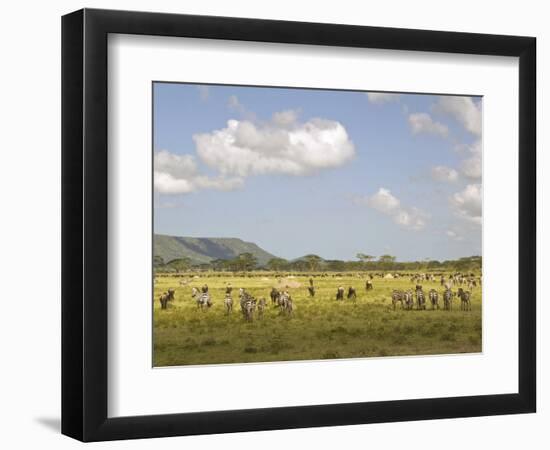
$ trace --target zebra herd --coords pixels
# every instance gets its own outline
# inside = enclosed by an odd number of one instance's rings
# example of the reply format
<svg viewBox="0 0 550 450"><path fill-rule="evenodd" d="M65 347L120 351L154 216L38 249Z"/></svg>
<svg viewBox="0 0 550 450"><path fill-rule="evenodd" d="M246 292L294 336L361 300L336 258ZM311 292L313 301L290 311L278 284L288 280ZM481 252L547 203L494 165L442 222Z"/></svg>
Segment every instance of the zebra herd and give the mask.
<svg viewBox="0 0 550 450"><path fill-rule="evenodd" d="M394 311L399 303L402 309L413 310L416 298L416 306L417 310L426 310L426 297L421 285L416 285L415 293L410 289L405 291L401 290L393 290L391 298ZM460 287L455 294L450 287L446 287L443 293L443 309L451 311L453 307L453 297L456 296L460 299L460 309L464 311L471 311L471 293ZM439 294L436 289L431 289L428 293L428 298L431 304L432 310L439 309Z"/></svg>

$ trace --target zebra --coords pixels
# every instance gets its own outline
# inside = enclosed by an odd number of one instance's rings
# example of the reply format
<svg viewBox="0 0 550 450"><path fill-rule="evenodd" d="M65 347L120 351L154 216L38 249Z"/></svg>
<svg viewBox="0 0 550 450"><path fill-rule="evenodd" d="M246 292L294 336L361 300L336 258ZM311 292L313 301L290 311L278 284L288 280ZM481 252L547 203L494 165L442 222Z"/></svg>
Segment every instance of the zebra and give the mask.
<svg viewBox="0 0 550 450"><path fill-rule="evenodd" d="M443 296L444 304L444 309L449 311L452 310L452 302L453 292L450 290L452 289L446 289L444 292Z"/></svg>
<svg viewBox="0 0 550 450"><path fill-rule="evenodd" d="M439 309L438 297L438 293L435 289L431 289L429 292L429 297L432 307L432 309Z"/></svg>
<svg viewBox="0 0 550 450"><path fill-rule="evenodd" d="M231 294L226 294L226 296L224 300L224 304L226 311L227 315L228 314L232 313L233 307L233 301L231 296L229 295Z"/></svg>
<svg viewBox="0 0 550 450"><path fill-rule="evenodd" d="M403 303L404 307L408 310L412 310L413 308L414 303L414 299L412 290L409 289L408 291L404 292L403 297Z"/></svg>
<svg viewBox="0 0 550 450"><path fill-rule="evenodd" d="M292 313L293 309L293 304L292 299L288 292L285 291L281 296L279 301L279 305L282 313L285 313L289 315Z"/></svg>
<svg viewBox="0 0 550 450"><path fill-rule="evenodd" d="M400 290L393 290L392 295L392 302L393 308L395 311L398 301L401 305L401 308L403 308L404 292Z"/></svg>
<svg viewBox="0 0 550 450"><path fill-rule="evenodd" d="M257 305L258 313L258 318L261 319L263 318L265 307L266 309L266 302L265 298L261 297Z"/></svg>
<svg viewBox="0 0 550 450"><path fill-rule="evenodd" d="M467 311L471 311L471 306L470 293L469 291L465 291L461 288L459 288L458 291L457 296L460 298L461 302L461 310Z"/></svg>
<svg viewBox="0 0 550 450"><path fill-rule="evenodd" d="M211 308L212 304L210 296L207 292L204 292L197 297L197 307L201 309L202 310L206 307Z"/></svg>
<svg viewBox="0 0 550 450"><path fill-rule="evenodd" d="M419 290L417 285L416 293L417 305L417 309L420 310L425 310L426 308L426 302L424 293L421 286Z"/></svg>
<svg viewBox="0 0 550 450"><path fill-rule="evenodd" d="M348 290L347 297L349 299L351 299L355 301L357 297L355 287L354 289L351 285Z"/></svg>
<svg viewBox="0 0 550 450"><path fill-rule="evenodd" d="M373 285L371 280L370 279L366 281L366 291L372 290L373 289Z"/></svg>
<svg viewBox="0 0 550 450"><path fill-rule="evenodd" d="M226 290L227 291L225 291L227 295L231 295L233 287L232 287L231 283L227 283Z"/></svg>
<svg viewBox="0 0 550 450"><path fill-rule="evenodd" d="M343 300L344 298L344 293L345 291L343 286L339 286L337 290L336 299L337 300Z"/></svg>
<svg viewBox="0 0 550 450"><path fill-rule="evenodd" d="M246 321L251 322L253 321L253 317L254 311L256 307L256 300L251 297L250 297L246 300L245 301L243 306L242 304L243 310L243 314Z"/></svg>
<svg viewBox="0 0 550 450"><path fill-rule="evenodd" d="M192 288L192 293L191 295L194 300L199 294L199 290L195 287Z"/></svg>

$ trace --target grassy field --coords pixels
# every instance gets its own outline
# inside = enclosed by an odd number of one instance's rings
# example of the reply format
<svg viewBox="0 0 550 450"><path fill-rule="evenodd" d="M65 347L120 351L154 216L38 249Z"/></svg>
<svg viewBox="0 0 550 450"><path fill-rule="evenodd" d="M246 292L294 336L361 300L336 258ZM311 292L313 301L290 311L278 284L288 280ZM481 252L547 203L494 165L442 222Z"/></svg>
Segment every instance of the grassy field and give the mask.
<svg viewBox="0 0 550 450"><path fill-rule="evenodd" d="M437 282L422 282L426 296L430 288L436 288L440 294L440 310L432 310L428 300L426 311L392 309L391 290L396 289L415 289L409 278L390 279L374 278L372 291L365 292L366 274L320 277L315 279L316 294L314 299L309 298L307 290L309 275L297 276L289 281L300 283L300 287L288 289L294 302L294 311L291 317L280 315L278 308L272 307L269 297L270 288L278 283L273 274L264 274L252 277L218 276L206 274L192 280L186 287L179 284L186 277L158 276L155 286L154 313L154 366L163 366L324 359L481 352L481 287L474 288L472 294L472 311L460 311L459 300L455 297L452 311L443 311L442 289ZM243 287L256 298L265 297L268 302L268 307L262 320L255 319L252 323L245 322L240 311L238 293L238 287ZM195 301L191 297L191 287L199 287L206 283L214 303L211 308L203 311L197 309ZM356 303L346 299L342 303L335 300L336 289L341 285L345 287L355 286L358 296ZM232 282L234 310L230 316L225 313L223 302L226 282ZM166 310L160 309L159 296L169 288L176 289L175 299Z"/></svg>

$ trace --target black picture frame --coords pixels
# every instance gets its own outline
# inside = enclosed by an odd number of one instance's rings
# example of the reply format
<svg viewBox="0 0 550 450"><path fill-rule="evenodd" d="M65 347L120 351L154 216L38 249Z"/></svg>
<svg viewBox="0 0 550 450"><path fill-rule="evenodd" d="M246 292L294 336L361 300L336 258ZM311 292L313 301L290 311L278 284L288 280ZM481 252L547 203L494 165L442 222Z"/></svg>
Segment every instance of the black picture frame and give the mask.
<svg viewBox="0 0 550 450"><path fill-rule="evenodd" d="M62 433L83 441L91 441L218 433L479 416L536 412L536 38L526 37L265 20L84 9L62 17ZM248 41L489 55L515 56L519 58L519 275L519 384L517 393L490 395L271 408L109 418L107 414L108 385L107 372L107 276L108 260L107 193L107 38L110 33Z"/></svg>

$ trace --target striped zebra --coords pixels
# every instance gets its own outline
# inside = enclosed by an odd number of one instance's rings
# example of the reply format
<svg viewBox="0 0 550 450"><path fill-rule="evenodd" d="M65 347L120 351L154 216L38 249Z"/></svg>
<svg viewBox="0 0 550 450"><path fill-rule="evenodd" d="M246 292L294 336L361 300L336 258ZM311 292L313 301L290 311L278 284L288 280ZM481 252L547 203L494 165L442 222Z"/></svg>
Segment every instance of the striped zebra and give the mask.
<svg viewBox="0 0 550 450"><path fill-rule="evenodd" d="M429 297L432 307L432 309L439 309L438 297L438 293L435 289L431 289L429 292Z"/></svg>
<svg viewBox="0 0 550 450"><path fill-rule="evenodd" d="M351 285L348 290L347 297L347 299L351 299L355 301L357 297L355 287L354 289Z"/></svg>
<svg viewBox="0 0 550 450"><path fill-rule="evenodd" d="M245 299L244 306L242 303L243 310L243 314L246 321L251 322L253 321L253 318L254 312L256 308L256 300L251 297L249 297L246 301Z"/></svg>
<svg viewBox="0 0 550 450"><path fill-rule="evenodd" d="M426 301L424 293L421 287L418 290L418 286L416 290L417 308L419 310L425 310L426 308Z"/></svg>
<svg viewBox="0 0 550 450"><path fill-rule="evenodd" d="M282 313L286 313L287 315L291 315L293 311L293 302L291 296L286 292L285 291L281 297L280 303L281 311Z"/></svg>
<svg viewBox="0 0 550 450"><path fill-rule="evenodd" d="M399 290L393 290L392 295L392 302L393 308L395 311L397 303L401 303L401 308L403 308L403 303L405 294L403 291Z"/></svg>
<svg viewBox="0 0 550 450"><path fill-rule="evenodd" d="M471 311L471 304L470 293L469 291L465 291L461 288L459 288L458 291L457 295L460 299L461 301L461 305L460 309L466 311Z"/></svg>
<svg viewBox="0 0 550 450"><path fill-rule="evenodd" d="M339 286L337 290L336 299L337 300L344 300L344 294L345 290L343 286Z"/></svg>
<svg viewBox="0 0 550 450"><path fill-rule="evenodd" d="M224 300L224 304L227 315L228 314L232 313L233 307L233 302L232 298L230 294L226 294L226 296Z"/></svg>
<svg viewBox="0 0 550 450"><path fill-rule="evenodd" d="M207 292L204 292L197 297L197 307L202 310L207 307L209 308L212 306L212 302L210 296Z"/></svg>
<svg viewBox="0 0 550 450"><path fill-rule="evenodd" d="M414 299L412 290L409 290L403 293L403 304L406 310L412 310L414 305Z"/></svg>
<svg viewBox="0 0 550 450"><path fill-rule="evenodd" d="M261 298L258 302L257 306L258 314L258 318L261 319L263 318L265 309L267 304L265 298Z"/></svg>
<svg viewBox="0 0 550 450"><path fill-rule="evenodd" d="M444 292L443 296L444 306L444 310L448 310L448 311L452 310L452 303L453 291L452 293L451 289L446 289Z"/></svg>

